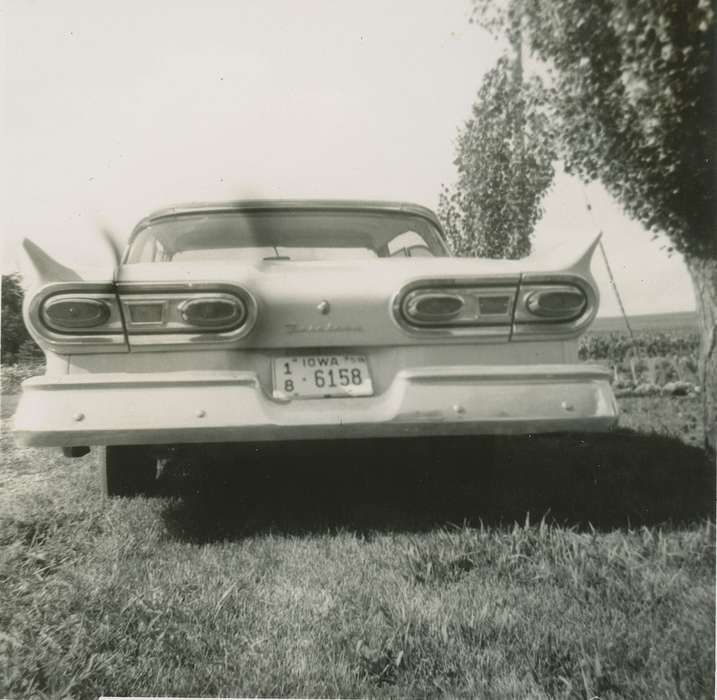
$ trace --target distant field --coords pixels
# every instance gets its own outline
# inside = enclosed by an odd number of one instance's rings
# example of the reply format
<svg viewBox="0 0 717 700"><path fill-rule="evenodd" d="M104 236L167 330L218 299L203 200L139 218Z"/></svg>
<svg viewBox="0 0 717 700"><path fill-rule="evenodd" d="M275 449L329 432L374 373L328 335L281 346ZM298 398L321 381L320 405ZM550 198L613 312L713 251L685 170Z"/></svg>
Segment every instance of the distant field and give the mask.
<svg viewBox="0 0 717 700"><path fill-rule="evenodd" d="M581 360L602 362L612 368L614 373L614 387L621 392L648 391L659 393L666 384L680 383L683 390L699 387L698 365L700 339L695 311L628 316L633 335L629 334L623 317L598 318L586 333L579 339L579 356Z"/></svg>
<svg viewBox="0 0 717 700"><path fill-rule="evenodd" d="M643 330L666 331L678 329L684 329L697 332L697 317L694 311L655 314L629 315L628 319L633 330ZM626 327L623 317L616 316L612 317L597 318L589 329L593 332L626 332Z"/></svg>

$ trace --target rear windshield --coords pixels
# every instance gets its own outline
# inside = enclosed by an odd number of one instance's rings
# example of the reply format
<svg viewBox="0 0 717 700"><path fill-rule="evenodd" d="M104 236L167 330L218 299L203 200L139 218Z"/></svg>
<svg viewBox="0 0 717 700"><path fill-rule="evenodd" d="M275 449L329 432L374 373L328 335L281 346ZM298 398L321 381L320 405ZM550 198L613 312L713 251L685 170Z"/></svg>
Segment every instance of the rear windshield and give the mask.
<svg viewBox="0 0 717 700"><path fill-rule="evenodd" d="M384 212L276 211L214 213L193 213L160 220L142 229L131 242L125 262L132 263L202 260L317 260L404 257L446 256L447 252L437 228L424 217L402 213Z"/></svg>

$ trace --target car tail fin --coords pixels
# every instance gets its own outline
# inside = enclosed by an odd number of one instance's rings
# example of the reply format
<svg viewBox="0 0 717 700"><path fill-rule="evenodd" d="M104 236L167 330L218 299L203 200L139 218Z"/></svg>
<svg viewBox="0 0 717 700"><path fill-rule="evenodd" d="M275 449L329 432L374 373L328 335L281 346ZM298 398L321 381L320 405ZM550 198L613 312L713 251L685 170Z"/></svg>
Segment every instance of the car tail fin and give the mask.
<svg viewBox="0 0 717 700"><path fill-rule="evenodd" d="M21 243L25 254L21 265L23 282L26 289L33 289L50 283L65 282L94 282L111 283L115 281L116 264L71 268L58 261L30 239L24 238Z"/></svg>
<svg viewBox="0 0 717 700"><path fill-rule="evenodd" d="M61 263L31 240L23 238L22 245L24 252L21 268L25 298L23 308L24 321L29 332L43 349L65 354L80 352L124 352L128 350L115 284L116 265L71 268Z"/></svg>
<svg viewBox="0 0 717 700"><path fill-rule="evenodd" d="M602 235L598 235L587 244L570 242L545 253L534 256L525 260L514 314L512 340L535 340L576 337L587 329L596 316L599 306L599 291L591 273L591 264L594 253Z"/></svg>
<svg viewBox="0 0 717 700"><path fill-rule="evenodd" d="M590 266L595 251L600 242L602 235L601 232L587 243L570 241L559 245L545 252L533 255L525 259L523 269L525 273L538 272L542 273L553 272L562 272L571 273L590 278Z"/></svg>
<svg viewBox="0 0 717 700"><path fill-rule="evenodd" d="M35 274L38 283L73 281L79 281L83 278L74 270L61 264L31 240L24 238L22 241L23 248Z"/></svg>

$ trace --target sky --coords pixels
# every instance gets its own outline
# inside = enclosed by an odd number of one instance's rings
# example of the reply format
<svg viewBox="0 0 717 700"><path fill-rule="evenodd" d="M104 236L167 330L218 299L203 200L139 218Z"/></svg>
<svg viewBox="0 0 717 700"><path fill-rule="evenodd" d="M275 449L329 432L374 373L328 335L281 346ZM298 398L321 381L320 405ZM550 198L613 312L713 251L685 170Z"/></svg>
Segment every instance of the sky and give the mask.
<svg viewBox="0 0 717 700"><path fill-rule="evenodd" d="M23 268L19 240L27 236L68 266L107 263L107 252L96 232L103 227L124 241L137 221L152 210L178 202L263 197L304 197L409 200L436 209L441 185L453 182L456 132L468 117L483 74L493 66L503 47L469 20L469 0L361 0L235 0L181 1L3 0L0 4L0 135L2 271ZM628 219L597 182L587 186L560 172L545 202L545 213L536 230L533 248L539 252L567 240L590 240L599 230L628 313L692 310L695 298L682 258L666 254L664 240L655 241L639 224ZM602 261L597 255L592 267L602 293L601 316L619 313Z"/></svg>

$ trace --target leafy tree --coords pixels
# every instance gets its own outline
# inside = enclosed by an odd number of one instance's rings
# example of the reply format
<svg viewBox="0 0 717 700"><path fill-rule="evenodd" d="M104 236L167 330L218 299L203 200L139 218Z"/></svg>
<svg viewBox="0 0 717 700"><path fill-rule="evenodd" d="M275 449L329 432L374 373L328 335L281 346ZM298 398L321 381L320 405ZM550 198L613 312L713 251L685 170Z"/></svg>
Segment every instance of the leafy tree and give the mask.
<svg viewBox="0 0 717 700"><path fill-rule="evenodd" d="M514 43L517 31L530 56L541 61L545 71L549 107L558 149L567 169L590 181L598 178L629 215L642 222L649 231L666 233L675 249L683 253L695 287L701 335L700 374L703 391L707 442L714 450L717 426L717 215L715 154L717 150L715 125L717 113L715 34L717 9L713 0L494 0L474 0L474 21Z"/></svg>
<svg viewBox="0 0 717 700"><path fill-rule="evenodd" d="M472 117L458 134L456 164L459 178L453 188L444 187L439 200L439 214L456 255L519 258L529 254L531 245L530 237L541 212L541 201L553 179L553 162L555 158L547 116L543 107L545 101L543 88L538 80L523 81L520 48L513 55L504 55L485 76L472 109Z"/></svg>
<svg viewBox="0 0 717 700"><path fill-rule="evenodd" d="M38 359L42 357L42 352L26 330L22 317L23 292L18 274L3 275L1 291L2 299L0 337L0 359L3 364L13 364L20 359Z"/></svg>

